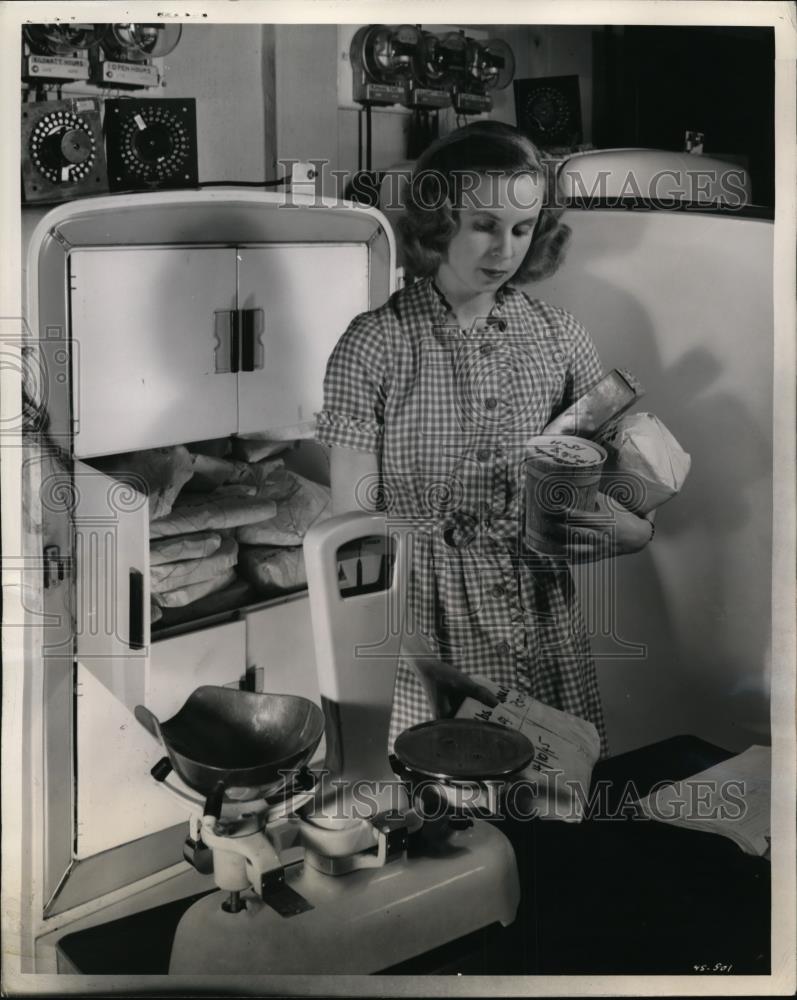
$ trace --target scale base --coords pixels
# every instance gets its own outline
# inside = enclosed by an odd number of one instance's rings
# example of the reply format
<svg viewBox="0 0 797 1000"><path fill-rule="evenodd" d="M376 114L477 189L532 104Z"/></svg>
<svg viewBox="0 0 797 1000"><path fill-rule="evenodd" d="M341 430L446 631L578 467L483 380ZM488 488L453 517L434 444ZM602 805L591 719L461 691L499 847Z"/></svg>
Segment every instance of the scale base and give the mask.
<svg viewBox="0 0 797 1000"><path fill-rule="evenodd" d="M373 974L497 922L505 926L514 921L520 896L515 854L505 835L486 822L476 821L471 828L456 831L432 854L396 860L378 869L367 869L336 877L324 875L306 864L286 873L286 882L314 907L291 917L283 917L250 893L244 894L247 908L237 913L224 912L221 905L228 895L220 891L198 900L182 917L173 942L169 974L249 975L268 974Z"/></svg>

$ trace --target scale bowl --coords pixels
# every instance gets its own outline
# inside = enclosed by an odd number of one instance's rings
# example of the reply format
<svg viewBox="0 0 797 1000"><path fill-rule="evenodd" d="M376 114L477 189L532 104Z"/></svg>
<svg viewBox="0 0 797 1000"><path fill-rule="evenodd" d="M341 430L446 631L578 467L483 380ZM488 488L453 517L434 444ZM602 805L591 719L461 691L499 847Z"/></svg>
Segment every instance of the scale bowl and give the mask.
<svg viewBox="0 0 797 1000"><path fill-rule="evenodd" d="M135 707L135 717L166 749L171 764L177 775L191 788L208 796L221 782L234 798L259 797L267 787L270 792L278 789L307 762L318 745L324 730L323 712L315 703L301 696L252 692L208 685L197 688L173 717L162 723L142 704Z"/></svg>
<svg viewBox="0 0 797 1000"><path fill-rule="evenodd" d="M496 723L478 720L453 718L434 720L416 725L402 732L395 741L394 752L399 761L416 774L429 778L467 782L503 780L526 766L533 759L533 748L528 738L518 731L506 728Z"/></svg>

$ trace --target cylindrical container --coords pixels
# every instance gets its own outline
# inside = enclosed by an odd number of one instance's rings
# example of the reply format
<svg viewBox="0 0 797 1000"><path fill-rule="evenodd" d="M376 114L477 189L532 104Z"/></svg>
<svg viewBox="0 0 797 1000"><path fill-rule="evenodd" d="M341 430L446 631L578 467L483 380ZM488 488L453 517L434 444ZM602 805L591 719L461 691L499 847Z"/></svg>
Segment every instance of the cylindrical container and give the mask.
<svg viewBox="0 0 797 1000"><path fill-rule="evenodd" d="M551 422L546 430L551 434L566 434L592 439L598 437L602 431L620 417L644 395L645 391L635 376L623 369L613 369L592 387L589 391Z"/></svg>
<svg viewBox="0 0 797 1000"><path fill-rule="evenodd" d="M537 552L554 555L562 554L562 544L551 540L552 530L561 525L570 513L577 510L594 511L603 467L608 455L602 447L588 440L572 436L542 435L527 441L524 465L525 489L525 518L524 537L527 546Z"/></svg>

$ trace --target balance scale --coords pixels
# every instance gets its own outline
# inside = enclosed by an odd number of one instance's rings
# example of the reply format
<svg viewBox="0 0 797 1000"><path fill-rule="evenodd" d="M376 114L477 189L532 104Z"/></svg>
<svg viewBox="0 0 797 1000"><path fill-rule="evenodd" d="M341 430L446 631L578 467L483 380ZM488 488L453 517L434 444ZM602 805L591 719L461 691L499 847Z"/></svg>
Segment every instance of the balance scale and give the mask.
<svg viewBox="0 0 797 1000"><path fill-rule="evenodd" d="M505 834L482 819L450 814L461 790L481 789L480 805L494 808L501 785L532 758L531 744L518 733L494 724L445 719L407 730L395 743L404 781L392 769L386 746L402 632L408 545L377 514L345 514L312 527L303 541L322 708L304 698L207 686L195 690L174 718L161 722L142 705L135 715L169 753L153 770L153 776L182 801L191 815L184 855L201 873L212 875L217 889L191 905L178 925L171 953L169 974L375 973L492 924L513 922L520 896L515 855ZM375 535L383 538L393 555L393 580L385 590L343 597L339 591L336 554L342 545ZM323 771L314 774L305 767L325 732L327 749ZM446 808L433 815L424 807L430 792Z"/></svg>

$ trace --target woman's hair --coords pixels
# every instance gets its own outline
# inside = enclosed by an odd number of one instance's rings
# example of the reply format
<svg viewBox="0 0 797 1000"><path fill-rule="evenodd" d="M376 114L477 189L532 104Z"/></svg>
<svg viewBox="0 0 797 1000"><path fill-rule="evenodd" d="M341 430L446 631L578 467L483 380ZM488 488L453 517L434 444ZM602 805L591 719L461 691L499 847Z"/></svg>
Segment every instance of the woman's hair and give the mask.
<svg viewBox="0 0 797 1000"><path fill-rule="evenodd" d="M458 226L458 210L462 195L475 174L509 176L524 172L556 182L548 174L536 147L525 135L513 126L490 120L484 120L467 125L435 141L418 160L406 196L405 211L398 224L407 270L411 278L435 275ZM521 282L537 280L553 273L561 262L570 234L570 228L559 220L563 210L555 196L557 192L546 185L543 203L529 250L513 278Z"/></svg>

